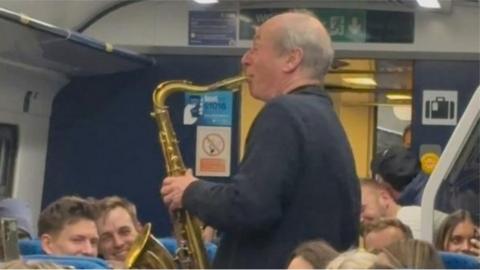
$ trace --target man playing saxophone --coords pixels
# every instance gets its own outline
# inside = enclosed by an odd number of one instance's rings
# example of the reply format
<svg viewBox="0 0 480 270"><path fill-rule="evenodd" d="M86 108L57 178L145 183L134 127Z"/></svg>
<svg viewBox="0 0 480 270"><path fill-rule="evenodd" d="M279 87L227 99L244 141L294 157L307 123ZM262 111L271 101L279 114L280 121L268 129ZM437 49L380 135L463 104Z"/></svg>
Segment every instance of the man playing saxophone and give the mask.
<svg viewBox="0 0 480 270"><path fill-rule="evenodd" d="M243 55L242 61L252 97L267 102L250 129L244 156L238 170L229 183L212 183L194 177L190 170L183 176L172 176L164 178L161 190L164 201L171 211L183 208L224 233L213 266L220 268L282 268L286 266L288 255L296 246L307 240L322 238L338 250L344 250L355 244L358 237L360 210L360 190L355 171L352 153L344 131L333 109L332 102L322 87L324 79L334 56L330 38L322 23L310 13L302 11L291 11L270 18L257 29L252 48Z"/></svg>

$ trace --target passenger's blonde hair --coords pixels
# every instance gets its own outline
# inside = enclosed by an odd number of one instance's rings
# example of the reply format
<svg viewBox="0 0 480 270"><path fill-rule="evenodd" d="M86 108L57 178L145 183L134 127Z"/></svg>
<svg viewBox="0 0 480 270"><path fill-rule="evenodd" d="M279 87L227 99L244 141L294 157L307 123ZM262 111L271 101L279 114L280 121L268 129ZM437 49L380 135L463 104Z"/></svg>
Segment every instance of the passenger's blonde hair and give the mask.
<svg viewBox="0 0 480 270"><path fill-rule="evenodd" d="M413 235L411 229L406 225L399 220L395 218L394 219L390 218L381 218L371 223L363 225L362 229L362 233L363 237L366 237L369 233L374 232L378 232L386 229L391 227L399 229L403 234L406 240L407 239L412 239Z"/></svg>
<svg viewBox="0 0 480 270"><path fill-rule="evenodd" d="M426 269L443 269L444 266L440 257L433 245L427 242L415 239L408 239L395 242L385 248L383 248L379 254L384 254L388 260L390 265L394 268Z"/></svg>
<svg viewBox="0 0 480 270"><path fill-rule="evenodd" d="M362 249L353 249L340 254L340 255L333 260L327 265L326 269L366 269L371 267L375 264L377 257L376 255L368 252Z"/></svg>
<svg viewBox="0 0 480 270"><path fill-rule="evenodd" d="M316 269L324 268L327 264L340 254L324 240L311 240L302 243L297 247L295 249L292 253L290 257L289 262L290 262L294 259L299 256L308 262Z"/></svg>
<svg viewBox="0 0 480 270"><path fill-rule="evenodd" d="M98 212L98 218L105 218L106 213L107 214L114 209L118 207L125 209L131 218L134 224L138 224L139 223L137 215L136 206L131 202L125 198L117 196L109 196L107 197L106 197L96 201L96 204Z"/></svg>
<svg viewBox="0 0 480 270"><path fill-rule="evenodd" d="M17 260L13 260L8 262L1 266L2 269L70 269L66 267L63 267L54 263L45 261L29 261Z"/></svg>

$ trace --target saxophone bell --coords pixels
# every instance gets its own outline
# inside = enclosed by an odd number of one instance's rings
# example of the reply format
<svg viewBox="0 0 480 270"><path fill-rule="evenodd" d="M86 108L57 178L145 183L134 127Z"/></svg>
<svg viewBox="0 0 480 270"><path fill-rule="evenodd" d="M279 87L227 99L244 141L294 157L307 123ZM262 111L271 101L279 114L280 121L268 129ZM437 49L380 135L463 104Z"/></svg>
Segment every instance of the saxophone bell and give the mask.
<svg viewBox="0 0 480 270"><path fill-rule="evenodd" d="M147 223L137 237L131 247L126 257L125 266L130 269L173 269L178 267L174 259L160 241L157 240L151 233L151 224Z"/></svg>

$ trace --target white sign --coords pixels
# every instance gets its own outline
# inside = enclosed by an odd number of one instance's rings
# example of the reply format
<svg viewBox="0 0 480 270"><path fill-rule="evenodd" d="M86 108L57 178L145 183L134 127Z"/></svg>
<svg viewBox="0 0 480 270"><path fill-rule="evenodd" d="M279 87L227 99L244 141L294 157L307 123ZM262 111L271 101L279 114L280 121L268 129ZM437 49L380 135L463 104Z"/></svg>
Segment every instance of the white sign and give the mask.
<svg viewBox="0 0 480 270"><path fill-rule="evenodd" d="M458 94L457 91L441 90L423 90L422 113L422 125L456 125L457 123Z"/></svg>
<svg viewBox="0 0 480 270"><path fill-rule="evenodd" d="M231 145L231 127L203 126L197 126L196 157L196 162L195 175L200 176L219 176L223 177L230 176L230 172L231 152L230 153Z"/></svg>

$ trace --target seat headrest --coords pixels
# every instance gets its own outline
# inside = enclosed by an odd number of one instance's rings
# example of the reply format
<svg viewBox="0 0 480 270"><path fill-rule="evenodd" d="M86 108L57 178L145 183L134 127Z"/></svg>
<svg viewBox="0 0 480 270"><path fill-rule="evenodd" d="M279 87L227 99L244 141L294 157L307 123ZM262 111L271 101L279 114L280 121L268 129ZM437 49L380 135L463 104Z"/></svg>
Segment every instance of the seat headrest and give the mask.
<svg viewBox="0 0 480 270"><path fill-rule="evenodd" d="M73 256L64 256L42 255L26 255L21 258L28 262L48 262L67 267L73 267L76 269L111 269L111 268L106 261L98 258L93 257Z"/></svg>
<svg viewBox="0 0 480 270"><path fill-rule="evenodd" d="M24 240L19 240L18 245L19 243L19 250L21 255L36 255L45 254L45 253L42 249L40 240L38 239L22 239Z"/></svg>
<svg viewBox="0 0 480 270"><path fill-rule="evenodd" d="M475 257L457 253L447 252L442 252L444 251L440 252L439 253L444 265L446 269L480 269L480 261L478 261Z"/></svg>

